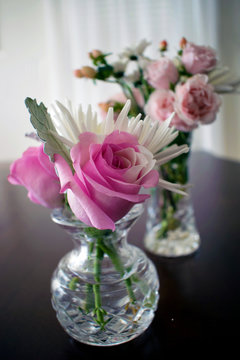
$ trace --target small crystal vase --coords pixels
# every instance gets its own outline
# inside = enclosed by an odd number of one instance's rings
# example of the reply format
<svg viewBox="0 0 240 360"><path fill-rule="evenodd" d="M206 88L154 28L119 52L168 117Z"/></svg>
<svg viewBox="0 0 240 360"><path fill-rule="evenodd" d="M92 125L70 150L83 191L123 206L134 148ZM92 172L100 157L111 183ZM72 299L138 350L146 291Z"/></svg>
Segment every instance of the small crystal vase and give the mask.
<svg viewBox="0 0 240 360"><path fill-rule="evenodd" d="M187 190L189 196L184 196L159 187L151 190L151 196L147 206L147 213L146 232L144 240L145 248L149 251L155 254L166 257L176 257L189 255L197 251L200 245L200 237L196 226L190 191L191 189ZM175 183L181 184L187 188L189 176L189 152L178 157L161 166L159 170L163 179ZM191 142L191 133L180 132L176 142L179 145L186 143L190 146Z"/></svg>
<svg viewBox="0 0 240 360"><path fill-rule="evenodd" d="M75 244L74 249L62 258L53 275L51 285L52 303L60 323L66 332L76 340L87 344L101 346L109 346L124 343L138 336L146 330L152 321L156 310L159 296L158 292L159 286L158 276L154 265L146 256L143 251L136 247L127 243L127 234L131 227L142 213L143 209L142 205L136 205L126 216L116 223L116 231L91 229L74 217L69 210L54 210L52 214L52 220L68 232L72 237Z"/></svg>
<svg viewBox="0 0 240 360"><path fill-rule="evenodd" d="M153 191L147 207L147 215L146 232L144 240L145 248L152 253L166 257L173 257L186 256L192 254L197 251L200 245L200 237L195 222L194 212L191 200L191 197L182 197L177 203L175 209L166 198L171 192L156 187Z"/></svg>

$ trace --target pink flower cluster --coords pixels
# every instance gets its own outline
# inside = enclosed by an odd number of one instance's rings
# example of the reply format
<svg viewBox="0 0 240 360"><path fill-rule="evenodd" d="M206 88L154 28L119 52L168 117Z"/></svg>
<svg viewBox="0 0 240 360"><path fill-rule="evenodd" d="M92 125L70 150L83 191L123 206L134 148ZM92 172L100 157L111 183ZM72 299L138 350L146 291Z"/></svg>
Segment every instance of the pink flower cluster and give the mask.
<svg viewBox="0 0 240 360"><path fill-rule="evenodd" d="M177 128L178 130L187 132L193 130L200 124L207 124L211 123L215 120L217 112L221 104L221 100L218 94L214 92L212 85L208 84L208 79L206 75L197 74L190 78L184 83L177 85L175 92L164 89L154 91L150 96L145 108L146 113L150 115L153 120L157 120L161 122L165 121L174 111L175 114L171 124Z"/></svg>
<svg viewBox="0 0 240 360"><path fill-rule="evenodd" d="M157 61L152 61L145 70L145 78L154 89L149 98L144 108L145 112L154 120L161 122L165 121L171 113L176 112L171 124L181 131L189 132L198 127L199 124L208 124L213 122L221 104L221 99L214 89L208 82L208 78L207 73L215 67L217 63L216 52L211 47L200 46L187 42L182 42L183 46L180 57L175 67L174 62L164 56Z"/></svg>

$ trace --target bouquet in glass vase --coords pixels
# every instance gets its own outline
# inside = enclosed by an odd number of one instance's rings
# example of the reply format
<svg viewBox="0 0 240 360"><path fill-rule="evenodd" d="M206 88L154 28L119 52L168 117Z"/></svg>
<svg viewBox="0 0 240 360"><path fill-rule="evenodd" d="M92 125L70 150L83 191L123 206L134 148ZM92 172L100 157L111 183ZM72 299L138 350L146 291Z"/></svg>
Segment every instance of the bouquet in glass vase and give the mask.
<svg viewBox="0 0 240 360"><path fill-rule="evenodd" d="M140 190L156 187L159 182L178 192L179 185L162 182L158 172L154 168L157 162L164 163L189 150L187 145L168 145L176 138L177 134L167 121L161 124L157 121L152 121L148 116L143 119L139 116L130 119L128 115L131 105L129 99L115 120L113 108L110 107L104 120L99 120L90 107L85 114L80 105L75 106L70 102L63 104L57 101L47 109L43 103L38 104L35 100L27 98L25 103L30 113L30 120L36 131L32 136L42 142L39 146L29 148L11 166L8 181L15 185L21 185L27 188L30 201L52 209L51 219L72 236L75 245L74 249L64 256L59 263L53 275L51 285L53 307L56 311L58 320L67 333L78 341L92 345L107 346L123 343L132 339L139 335L150 325L157 307L159 283L156 270L153 264L140 249L127 243L127 235L130 228L141 215L143 211L143 203L150 196Z"/></svg>
<svg viewBox="0 0 240 360"><path fill-rule="evenodd" d="M94 82L101 81L120 86L121 91L106 101L99 104L102 114L105 115L109 107L113 107L115 118L121 110L127 98L131 100L130 116L135 116L139 113L144 115L148 114L152 120L162 124L167 122L170 127L178 130L178 134L171 144L180 150L183 144L191 145L192 139L192 132L199 126L212 123L215 119L221 105L221 99L219 94L230 93L239 91L240 80L235 78L226 67L220 67L215 50L206 46L199 46L182 38L179 45L179 49L173 59L167 56L168 45L166 41L161 41L159 45L159 55L154 59L147 57L144 52L150 43L144 40L135 46L126 48L118 55L117 60L111 62L111 54L106 54L99 50L92 51L89 55L93 66L85 66L75 71L75 77L80 78L91 78ZM194 215L190 196L184 198L182 190L188 187L189 151L167 162L157 162L157 169L161 177L160 184L165 187L158 186L151 190L151 198L148 202L148 210L147 229L145 239L145 247L152 252L164 256L179 256L188 255L196 251L200 244L200 238L195 223ZM179 187L173 194L170 182L178 183Z"/></svg>

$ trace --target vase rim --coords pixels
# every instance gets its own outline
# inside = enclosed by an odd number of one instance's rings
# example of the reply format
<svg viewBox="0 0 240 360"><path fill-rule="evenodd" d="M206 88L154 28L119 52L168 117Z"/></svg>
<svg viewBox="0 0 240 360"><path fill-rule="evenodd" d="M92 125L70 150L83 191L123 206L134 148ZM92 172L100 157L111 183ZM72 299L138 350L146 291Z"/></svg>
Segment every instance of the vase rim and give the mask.
<svg viewBox="0 0 240 360"><path fill-rule="evenodd" d="M90 226L84 223L76 217L75 216L71 211L72 210L65 208L67 207L62 207L60 208L56 208L52 210L51 214L51 218L53 222L59 225L75 228L80 228L84 229L89 227ZM143 213L144 209L144 205L141 203L139 204L135 204L129 212L123 217L117 221L115 223L116 227L119 225L137 218Z"/></svg>

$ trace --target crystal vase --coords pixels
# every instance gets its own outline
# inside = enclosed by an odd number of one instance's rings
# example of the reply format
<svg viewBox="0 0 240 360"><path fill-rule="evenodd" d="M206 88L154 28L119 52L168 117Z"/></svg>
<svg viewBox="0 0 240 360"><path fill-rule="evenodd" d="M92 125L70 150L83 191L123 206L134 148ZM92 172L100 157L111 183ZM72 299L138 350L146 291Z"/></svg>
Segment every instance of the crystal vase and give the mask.
<svg viewBox="0 0 240 360"><path fill-rule="evenodd" d="M166 198L170 192L156 187L153 191L147 207L147 215L146 232L144 242L146 249L152 253L166 257L173 257L186 256L192 254L197 251L200 245L200 237L195 222L194 212L191 200L191 197L182 197L177 203L175 209Z"/></svg>
<svg viewBox="0 0 240 360"><path fill-rule="evenodd" d="M189 255L197 251L200 245L200 237L196 226L194 212L191 197L190 189L188 189L188 196L172 192L168 190L159 187L152 189L150 201L148 201L147 212L146 232L144 242L146 249L155 254L167 257L176 257ZM189 178L189 160L190 152L179 157L161 166L159 170L163 179L175 183L181 184L187 189ZM176 142L179 145L186 143L190 146L191 142L191 133L180 132Z"/></svg>
<svg viewBox="0 0 240 360"><path fill-rule="evenodd" d="M68 232L72 237L75 245L74 249L64 256L59 263L52 277L51 287L53 308L61 325L70 336L83 343L100 346L109 346L124 343L136 337L145 331L152 321L157 307L159 283L157 273L154 265L139 248L127 243L127 234L131 227L142 213L143 209L142 205L136 205L126 216L116 223L116 231L91 229L74 217L69 210L54 210L52 214L52 220Z"/></svg>

